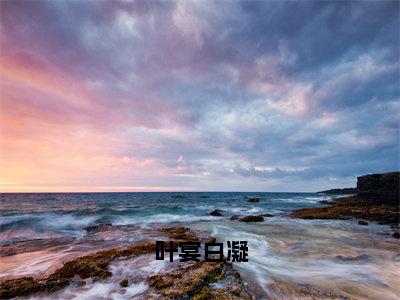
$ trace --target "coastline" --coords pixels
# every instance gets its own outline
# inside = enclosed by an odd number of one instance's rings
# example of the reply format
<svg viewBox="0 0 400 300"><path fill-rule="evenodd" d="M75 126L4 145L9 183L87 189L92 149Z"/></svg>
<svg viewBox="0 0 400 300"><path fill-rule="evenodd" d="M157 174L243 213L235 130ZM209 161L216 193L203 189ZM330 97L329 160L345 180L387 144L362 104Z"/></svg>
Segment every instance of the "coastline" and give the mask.
<svg viewBox="0 0 400 300"><path fill-rule="evenodd" d="M91 222L87 225L81 221L77 231L81 235L71 238L61 238L54 236L48 238L17 241L2 245L1 260L9 262L20 260L26 255L34 257L28 264L37 261L53 265L40 276L26 275L3 277L0 284L0 298L29 297L40 299L50 296L58 298L72 298L82 295L100 296L104 294L113 299L127 298L148 299L280 299L284 298L331 299L396 299L400 294L397 272L399 243L385 226L389 224L396 230L398 222L398 203L394 201L366 201L362 197L352 196L330 199L330 196L312 195L297 196L290 194L283 201L280 195L264 195L246 196L238 193L236 203L230 206L232 194L227 195L226 201L217 202L223 195L211 195L189 199L182 196L170 195L171 215L158 214L154 223L131 224L134 219L125 217L127 205L133 207L136 215L137 205L125 200L111 210L97 205L93 212L85 210L78 214L89 213ZM234 238L250 242L249 263L232 263L225 260L221 263L197 262L174 263L154 261L155 240L169 240L174 242L199 240L224 242ZM104 220L104 216L94 219L92 214L122 212L125 218L123 222L92 223L96 220ZM194 202L201 215L190 217L182 211L184 218L172 213L182 209L177 203L192 208ZM371 286L370 279L363 274L367 269L376 282L386 282L384 286L378 284ZM159 201L156 197L149 207L159 213ZM159 222L168 216L173 220L163 224ZM366 226L361 226L353 221L371 222ZM290 209L286 211L278 210L284 203ZM68 213L74 208L68 200ZM49 255L61 255L51 260ZM302 209L294 209L301 203ZM79 219L71 219L73 225ZM76 207L81 207L80 198ZM75 247L78 251L70 251Z"/></svg>

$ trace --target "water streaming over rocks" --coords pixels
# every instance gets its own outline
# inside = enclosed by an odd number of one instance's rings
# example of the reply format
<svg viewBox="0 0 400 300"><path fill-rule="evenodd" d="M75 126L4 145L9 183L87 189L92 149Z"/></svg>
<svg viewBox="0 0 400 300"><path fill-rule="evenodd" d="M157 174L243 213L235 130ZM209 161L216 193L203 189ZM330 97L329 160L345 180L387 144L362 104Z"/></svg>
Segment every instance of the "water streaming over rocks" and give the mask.
<svg viewBox="0 0 400 300"><path fill-rule="evenodd" d="M249 249L249 262L233 263L232 270L238 270L240 276L238 296L244 297L249 293L258 299L307 298L325 298L396 299L400 298L400 265L399 240L392 238L389 227L370 222L368 226L359 226L356 220L303 220L291 218L289 212L295 209L320 206L319 201L331 199L322 195L302 193L63 193L59 194L1 194L1 239L0 277L2 281L23 276L31 276L36 279L44 278L52 274L66 262L88 254L108 249L122 248L136 243L153 242L158 239L169 240L168 232L160 229L177 226L189 227L198 237L214 236L218 242L237 240L247 241ZM102 297L114 299L149 298L156 299L163 293L170 293L175 286L157 290L148 279L155 275L174 276L187 263L156 261L154 253L131 257L123 257L109 261L108 270L113 274L105 278L75 278L64 287L55 291L35 294L33 298L90 299ZM216 278L193 276L205 284L197 293L206 297L223 291L234 277L225 265L213 271L221 277ZM263 221L254 223L231 221L233 216L268 215ZM208 213L217 209L222 211L222 216L213 216ZM260 202L247 202L248 197L258 197ZM184 282L177 282L190 291L193 287ZM88 231L88 227L100 224L113 224L101 226ZM120 286L121 280L128 280L128 286ZM209 268L205 265L198 268Z"/></svg>

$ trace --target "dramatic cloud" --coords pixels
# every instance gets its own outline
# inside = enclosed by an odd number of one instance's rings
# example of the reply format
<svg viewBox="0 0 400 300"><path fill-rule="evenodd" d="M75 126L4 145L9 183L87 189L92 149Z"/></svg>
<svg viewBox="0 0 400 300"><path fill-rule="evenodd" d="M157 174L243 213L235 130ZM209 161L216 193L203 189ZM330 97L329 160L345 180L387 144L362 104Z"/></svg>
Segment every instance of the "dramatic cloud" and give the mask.
<svg viewBox="0 0 400 300"><path fill-rule="evenodd" d="M313 191L325 188L355 185L355 176L366 173L399 170L399 127L400 117L399 86L399 1L332 2L254 1L1 1L0 66L1 191L207 190Z"/></svg>

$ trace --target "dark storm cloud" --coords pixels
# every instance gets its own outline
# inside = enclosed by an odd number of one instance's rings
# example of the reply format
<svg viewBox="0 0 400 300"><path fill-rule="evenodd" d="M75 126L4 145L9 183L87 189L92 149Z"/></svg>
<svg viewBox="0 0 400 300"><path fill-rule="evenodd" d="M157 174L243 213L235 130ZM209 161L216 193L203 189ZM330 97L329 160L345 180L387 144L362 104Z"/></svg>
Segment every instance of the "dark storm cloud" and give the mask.
<svg viewBox="0 0 400 300"><path fill-rule="evenodd" d="M324 178L347 178L367 172L389 171L399 168L399 1L393 1L193 1L91 1L53 2L47 1L19 2L2 1L1 40L3 53L36 69L62 73L90 92L94 110L67 109L60 101L36 100L36 107L47 106L46 112L56 111L84 128L107 128L107 134L125 141L117 150L103 149L108 154L155 160L164 166L162 178L148 178L149 184L167 179L173 185L175 173L191 176L190 184L194 187L204 186L213 190L216 180L233 174L238 175L228 185L235 186L237 180L248 180L252 187L268 189L268 180L273 179L309 181ZM24 104L33 105L28 98Z"/></svg>

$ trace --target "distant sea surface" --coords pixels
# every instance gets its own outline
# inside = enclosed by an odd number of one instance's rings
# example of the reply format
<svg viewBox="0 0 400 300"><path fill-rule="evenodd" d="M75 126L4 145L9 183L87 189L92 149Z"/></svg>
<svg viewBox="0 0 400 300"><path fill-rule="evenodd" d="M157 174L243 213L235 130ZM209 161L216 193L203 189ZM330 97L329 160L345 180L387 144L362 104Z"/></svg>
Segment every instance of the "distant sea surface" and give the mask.
<svg viewBox="0 0 400 300"><path fill-rule="evenodd" d="M290 218L288 212L295 209L320 206L319 202L333 197L308 193L251 193L221 192L139 193L31 193L1 194L0 244L3 250L0 260L0 279L32 275L45 276L71 258L99 249L128 245L134 242L160 239L153 229L169 226L184 226L216 236L217 241L246 240L249 245L249 263L234 263L244 279L256 286L268 297L278 297L268 288L273 284L310 284L352 297L368 299L399 299L399 263L398 242L390 237L390 229L386 226L377 225L361 226L354 220L343 221L335 220L300 220ZM112 298L118 286L118 274L124 273L124 278L130 276L137 279L124 294L126 298L141 297L147 288L145 281L139 280L145 272L160 272L169 262L156 262L153 256L149 255L147 261L142 261L140 266L122 270L123 266L116 264L111 266L114 276L104 281L87 285L83 288L68 287L57 293L56 297L71 299L78 296L108 297ZM230 220L231 216L261 215L266 213L275 215L260 223L244 223ZM112 223L108 230L90 234L84 228L100 223ZM222 217L208 215L215 209L223 210ZM249 203L246 197L259 197L261 202ZM8 252L11 244L16 254Z"/></svg>

